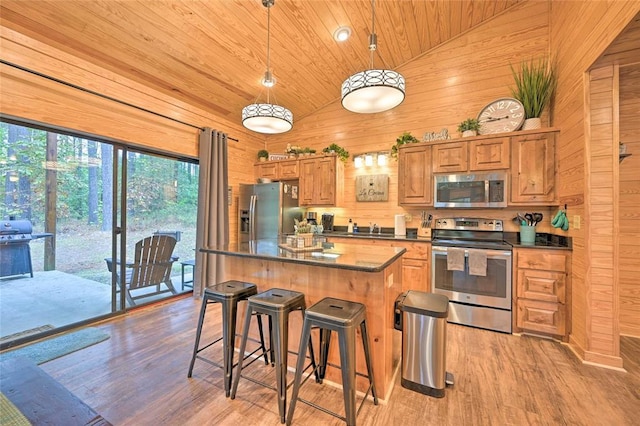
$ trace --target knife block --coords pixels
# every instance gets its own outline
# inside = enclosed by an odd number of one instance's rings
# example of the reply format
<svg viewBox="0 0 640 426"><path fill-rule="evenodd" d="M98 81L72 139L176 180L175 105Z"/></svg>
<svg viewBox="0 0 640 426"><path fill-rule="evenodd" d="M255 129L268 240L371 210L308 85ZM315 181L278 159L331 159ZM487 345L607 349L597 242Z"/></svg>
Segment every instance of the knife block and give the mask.
<svg viewBox="0 0 640 426"><path fill-rule="evenodd" d="M431 233L432 229L429 227L419 227L417 230L417 234L419 238L431 238Z"/></svg>

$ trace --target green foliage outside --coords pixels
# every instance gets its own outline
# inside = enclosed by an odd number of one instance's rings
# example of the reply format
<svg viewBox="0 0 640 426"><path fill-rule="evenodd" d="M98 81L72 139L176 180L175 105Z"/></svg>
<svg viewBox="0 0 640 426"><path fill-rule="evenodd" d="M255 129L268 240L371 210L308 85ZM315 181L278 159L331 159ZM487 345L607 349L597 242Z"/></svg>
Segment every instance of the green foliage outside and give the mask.
<svg viewBox="0 0 640 426"><path fill-rule="evenodd" d="M33 224L33 233L45 232L46 214L47 170L49 170L49 187L57 196L55 204L56 264L54 269L89 277L100 276L104 278L106 269L103 258L111 256L111 206L119 200L111 200L112 188L112 147L106 144L63 134L50 134L57 154L54 159L47 161L47 131L1 122L0 130L0 219L29 219ZM182 260L194 258L198 189L198 164L146 154L130 152L127 158L127 242L130 256L135 242L157 230L182 232L182 239L178 243L174 252ZM31 244L34 270L42 266L44 240L34 240ZM174 272L181 266L176 263Z"/></svg>

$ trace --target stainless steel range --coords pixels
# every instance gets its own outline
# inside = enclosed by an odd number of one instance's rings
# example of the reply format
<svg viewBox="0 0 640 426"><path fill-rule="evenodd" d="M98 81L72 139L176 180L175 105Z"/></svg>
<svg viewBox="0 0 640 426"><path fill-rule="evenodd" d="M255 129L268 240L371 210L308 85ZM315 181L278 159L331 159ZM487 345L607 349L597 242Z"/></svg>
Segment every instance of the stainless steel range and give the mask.
<svg viewBox="0 0 640 426"><path fill-rule="evenodd" d="M501 220L480 218L444 218L436 220L432 236L432 288L434 293L446 295L450 299L449 322L478 327L508 333L512 333L512 246L503 241L503 224Z"/></svg>

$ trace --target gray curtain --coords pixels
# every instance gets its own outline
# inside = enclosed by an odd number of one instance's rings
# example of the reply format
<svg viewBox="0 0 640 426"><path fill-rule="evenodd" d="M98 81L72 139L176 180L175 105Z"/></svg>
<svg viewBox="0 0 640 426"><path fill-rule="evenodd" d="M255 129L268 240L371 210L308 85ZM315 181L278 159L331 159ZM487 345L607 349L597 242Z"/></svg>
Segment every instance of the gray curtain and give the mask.
<svg viewBox="0 0 640 426"><path fill-rule="evenodd" d="M206 286L220 283L223 277L222 256L200 253L200 248L228 247L229 243L228 175L227 156L227 134L206 127L200 134L199 145L199 181L198 206L196 232L196 260L194 282L194 297L201 297Z"/></svg>

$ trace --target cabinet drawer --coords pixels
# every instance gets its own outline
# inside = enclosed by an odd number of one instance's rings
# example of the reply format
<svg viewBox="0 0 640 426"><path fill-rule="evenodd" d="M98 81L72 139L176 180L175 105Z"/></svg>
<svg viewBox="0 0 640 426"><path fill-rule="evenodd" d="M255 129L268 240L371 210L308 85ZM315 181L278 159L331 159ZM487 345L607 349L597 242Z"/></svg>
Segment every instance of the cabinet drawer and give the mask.
<svg viewBox="0 0 640 426"><path fill-rule="evenodd" d="M566 317L565 305L547 302L542 302L524 299L518 299L517 304L517 326L525 330L534 331L556 335L564 335L566 324L565 315Z"/></svg>
<svg viewBox="0 0 640 426"><path fill-rule="evenodd" d="M566 274L562 272L523 269L519 269L517 273L517 296L521 298L531 299L539 301L564 304L566 299L565 280Z"/></svg>
<svg viewBox="0 0 640 426"><path fill-rule="evenodd" d="M567 268L567 255L563 253L554 253L544 250L528 250L518 249L517 262L517 267L520 268L543 270L566 272Z"/></svg>

